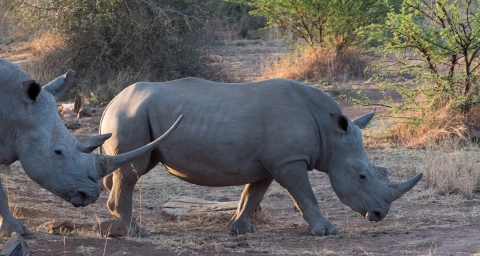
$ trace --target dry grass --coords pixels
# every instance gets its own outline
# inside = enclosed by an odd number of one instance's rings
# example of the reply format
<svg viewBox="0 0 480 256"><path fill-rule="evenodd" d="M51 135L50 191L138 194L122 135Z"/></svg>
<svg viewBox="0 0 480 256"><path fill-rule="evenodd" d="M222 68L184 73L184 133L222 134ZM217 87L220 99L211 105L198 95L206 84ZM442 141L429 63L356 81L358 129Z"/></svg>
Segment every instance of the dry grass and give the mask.
<svg viewBox="0 0 480 256"><path fill-rule="evenodd" d="M423 188L417 196L420 198L432 198L438 196L456 196L466 199L477 198L480 187L480 150L477 145L470 143L458 143L458 141L453 139L442 142L429 144L424 149L418 148L409 148L401 146L390 148L381 148L369 149L374 151L374 156L372 160L376 165L388 167L390 172L393 176L398 177L402 180L410 179L419 173L423 173L422 183Z"/></svg>
<svg viewBox="0 0 480 256"><path fill-rule="evenodd" d="M458 194L465 198L473 198L480 187L480 152L477 146L452 149L453 146L447 143L442 147L436 147L427 149L425 158L421 168L425 175L426 187L434 190L436 194L442 195L453 194Z"/></svg>
<svg viewBox="0 0 480 256"><path fill-rule="evenodd" d="M354 48L350 48L341 53L334 50L323 48L314 49L308 48L306 49L297 50L286 56L279 56L275 61L268 63L264 66L263 74L264 78L280 77L301 80L317 79L326 78L331 79L359 77L364 77L364 71L368 63L367 58L360 53L358 49Z"/></svg>
<svg viewBox="0 0 480 256"><path fill-rule="evenodd" d="M416 147L420 146L424 147L425 145L448 142L451 139L455 139L458 141L468 140L470 130L465 117L460 111L452 111L450 107L448 106L431 113L425 113L419 125L411 122L414 118L418 118L419 112L415 112L405 113L400 116L395 116L399 120L407 120L392 126L391 132L393 140L408 147Z"/></svg>

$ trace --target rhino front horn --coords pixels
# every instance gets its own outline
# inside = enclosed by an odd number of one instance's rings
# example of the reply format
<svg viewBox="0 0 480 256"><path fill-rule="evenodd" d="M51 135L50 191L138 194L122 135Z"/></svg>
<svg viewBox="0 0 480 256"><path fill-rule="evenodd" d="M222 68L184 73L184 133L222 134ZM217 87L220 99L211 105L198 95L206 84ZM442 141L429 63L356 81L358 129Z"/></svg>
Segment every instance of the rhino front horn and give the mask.
<svg viewBox="0 0 480 256"><path fill-rule="evenodd" d="M421 172L420 174L419 174L413 178L407 181L401 182L390 181L389 186L392 192L393 201L399 198L404 194L411 189L416 185L423 175Z"/></svg>
<svg viewBox="0 0 480 256"><path fill-rule="evenodd" d="M142 147L132 151L114 156L102 155L95 155L95 170L96 171L94 179L99 180L111 173L124 164L132 161L136 158L154 149L174 131L183 118L183 115L181 115L176 121L162 136L158 138L154 141Z"/></svg>

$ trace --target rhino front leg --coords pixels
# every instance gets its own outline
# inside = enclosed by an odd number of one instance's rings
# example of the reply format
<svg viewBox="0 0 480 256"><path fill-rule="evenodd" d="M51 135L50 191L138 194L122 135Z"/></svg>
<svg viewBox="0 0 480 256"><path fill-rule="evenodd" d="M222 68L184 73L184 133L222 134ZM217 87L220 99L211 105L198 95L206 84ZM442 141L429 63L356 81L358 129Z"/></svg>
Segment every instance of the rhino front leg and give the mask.
<svg viewBox="0 0 480 256"><path fill-rule="evenodd" d="M21 235L26 235L30 234L29 229L17 220L12 214L9 209L7 196L0 182L0 216L2 217L2 221L0 225L0 237L9 237L14 231Z"/></svg>
<svg viewBox="0 0 480 256"><path fill-rule="evenodd" d="M111 213L113 215L125 223L128 229L128 235L134 237L134 236L147 237L149 236L149 232L143 228L140 227L133 215L133 196L134 186L140 177L136 175L138 169L131 170L133 169L130 165L126 165L113 173L112 180L112 185L110 188L110 194L107 202L107 206Z"/></svg>
<svg viewBox="0 0 480 256"><path fill-rule="evenodd" d="M311 187L308 177L308 171L306 163L302 161L298 162L292 162L284 165L274 172L275 179L279 184L285 188L293 199L297 207L301 212L305 220L309 225L306 234L318 236L338 234L337 228L326 219L322 214L319 208L318 203Z"/></svg>
<svg viewBox="0 0 480 256"><path fill-rule="evenodd" d="M235 214L229 222L227 226L231 232L236 234L253 233L256 231L254 227L250 222L250 218L253 213L260 203L263 197L269 186L273 180L273 177L268 179L264 179L251 184L247 184L242 193L241 198L237 210Z"/></svg>
<svg viewBox="0 0 480 256"><path fill-rule="evenodd" d="M103 178L103 185L105 189L109 192L111 192L113 184L113 173L110 174Z"/></svg>

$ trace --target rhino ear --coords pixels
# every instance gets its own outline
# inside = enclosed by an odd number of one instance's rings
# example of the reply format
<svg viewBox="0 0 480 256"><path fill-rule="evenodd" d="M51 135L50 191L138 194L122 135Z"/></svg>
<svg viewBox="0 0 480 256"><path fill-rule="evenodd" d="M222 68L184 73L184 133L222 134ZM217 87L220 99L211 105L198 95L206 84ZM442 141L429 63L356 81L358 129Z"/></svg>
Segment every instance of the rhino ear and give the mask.
<svg viewBox="0 0 480 256"><path fill-rule="evenodd" d="M334 128L337 131L341 133L349 133L350 131L350 127L348 118L343 115L337 114L331 114L332 119Z"/></svg>
<svg viewBox="0 0 480 256"><path fill-rule="evenodd" d="M79 139L79 141L77 145L78 150L83 153L90 153L104 143L104 141L111 137L113 135L110 133L106 134L98 135L97 136L81 139Z"/></svg>
<svg viewBox="0 0 480 256"><path fill-rule="evenodd" d="M374 111L369 113L368 113L352 121L361 129L365 129L368 124L373 117L374 115Z"/></svg>
<svg viewBox="0 0 480 256"><path fill-rule="evenodd" d="M57 98L64 92L69 88L73 80L73 77L75 73L73 70L68 70L67 73L57 78L46 85L42 88L49 92L56 98Z"/></svg>
<svg viewBox="0 0 480 256"><path fill-rule="evenodd" d="M42 88L41 87L35 80L29 80L22 83L23 87L23 91L22 96L23 100L28 103L32 103L36 101L37 97L40 93Z"/></svg>

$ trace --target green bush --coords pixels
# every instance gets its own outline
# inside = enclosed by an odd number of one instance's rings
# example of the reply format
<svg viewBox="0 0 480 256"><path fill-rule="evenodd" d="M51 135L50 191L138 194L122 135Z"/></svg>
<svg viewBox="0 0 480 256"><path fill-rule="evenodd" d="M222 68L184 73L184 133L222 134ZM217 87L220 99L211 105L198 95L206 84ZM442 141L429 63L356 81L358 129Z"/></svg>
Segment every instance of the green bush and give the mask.
<svg viewBox="0 0 480 256"><path fill-rule="evenodd" d="M385 57L372 68L376 73L375 77L379 87L389 95L393 91L400 93L403 99L402 104L396 104L392 101L385 103L391 106L391 114L408 117L408 126L404 129L416 132L428 123L428 130L442 128L447 139L451 135L457 136L460 130L460 136L470 136L477 133L470 124L475 123L480 120L471 120L470 110L479 103L480 93L479 81L480 21L478 13L479 1L465 0L446 0L426 1L404 0L400 12L393 11L389 13L385 25L370 26L371 31L377 31L372 35L375 40L381 39L385 44L379 49ZM455 129L450 129L441 123L454 119L458 119L458 114L463 115L460 122L455 122ZM438 115L446 110L450 111L450 115Z"/></svg>
<svg viewBox="0 0 480 256"><path fill-rule="evenodd" d="M389 2L398 3L398 1L356 0L285 0L281 1L273 0L229 0L234 2L247 4L254 9L249 12L253 15L267 18L269 27L280 28L279 32L286 38L289 38L289 34L293 34L297 38L303 40L309 47L316 48L335 48L340 53L345 49L357 43L357 37L360 30L366 26L383 22L386 16Z"/></svg>

